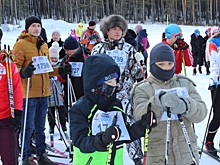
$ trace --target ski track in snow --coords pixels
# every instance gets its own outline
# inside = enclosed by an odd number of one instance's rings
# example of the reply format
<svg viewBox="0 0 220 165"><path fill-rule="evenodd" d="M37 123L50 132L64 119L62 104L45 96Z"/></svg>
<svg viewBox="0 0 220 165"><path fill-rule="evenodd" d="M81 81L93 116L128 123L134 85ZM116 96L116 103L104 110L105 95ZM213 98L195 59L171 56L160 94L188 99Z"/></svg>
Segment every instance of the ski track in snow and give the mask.
<svg viewBox="0 0 220 165"><path fill-rule="evenodd" d="M208 85L209 77L205 75L205 67L202 68L203 74L197 74L196 76L192 76L193 67L186 67L187 76L193 80L197 86L196 87L202 98L206 103L208 110L208 114L205 120L200 123L196 123L195 126L196 133L198 137L198 146L201 147L203 140L207 123L209 113L211 105L211 99L210 92L206 89L208 89ZM61 38L63 41L68 37L70 30L77 27L77 23L68 23L61 20L52 20L50 19L46 20L42 19L43 26L46 30L47 33L48 43L51 39L51 32L53 28L61 28ZM148 52L149 53L153 46L161 41L162 33L167 25L159 23L157 24L152 24L148 22L142 26L147 29L148 37L150 45ZM10 25L6 25L11 30L8 32L4 31L4 25L0 26L3 30L2 48L3 48L3 44L10 45L11 49L16 41L16 40L20 33L24 28L24 20L20 22L21 28L16 28L19 26ZM183 32L183 36L186 42L190 45L190 35L194 32L195 28L200 30L200 33L204 38L205 34L205 30L209 27L205 26L180 26ZM219 165L219 163L205 154L203 153L200 161L200 165ZM54 146L61 151L65 151L66 148L62 141L58 140L60 138L57 130L55 130L54 138L55 144ZM133 165L133 163L130 159L127 153L126 149L124 149L124 165ZM69 163L70 159L64 159L49 157L54 161L66 163ZM45 131L46 133L46 142L49 143L49 137L48 124L47 122ZM219 141L220 137L219 133L217 133L215 139L215 147L218 148ZM137 25L135 24L129 24L128 28L133 29ZM102 37L102 34L99 29L99 24L97 24L96 29ZM89 24L84 24L86 28ZM182 75L184 72L182 69ZM1 160L0 165L2 165ZM148 60L149 63L149 57ZM143 143L143 138L142 141Z"/></svg>

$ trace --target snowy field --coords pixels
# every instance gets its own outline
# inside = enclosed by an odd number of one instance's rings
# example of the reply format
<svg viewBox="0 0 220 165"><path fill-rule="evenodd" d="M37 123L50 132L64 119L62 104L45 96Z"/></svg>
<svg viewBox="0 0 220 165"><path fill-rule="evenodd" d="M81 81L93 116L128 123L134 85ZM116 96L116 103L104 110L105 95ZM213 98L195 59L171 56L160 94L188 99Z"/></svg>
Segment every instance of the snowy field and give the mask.
<svg viewBox="0 0 220 165"><path fill-rule="evenodd" d="M198 146L201 146L203 140L206 127L209 113L211 105L211 101L210 92L207 90L208 86L209 77L205 73L205 68L202 68L203 74L197 74L196 76L192 76L193 67L186 67L187 76L190 78L196 83L197 87L196 87L200 94L202 98L206 103L208 110L208 114L205 120L199 124L195 124L195 128L198 139ZM61 28L61 39L64 40L68 37L70 30L76 28L78 24L67 23L61 20L55 21L50 19L48 20L42 20L43 27L47 30L46 31L49 43L51 36L51 32L53 28ZM2 48L3 44L10 45L11 49L20 33L24 28L24 21L21 21L21 28L16 28L19 26L7 25L2 25L3 33L4 33L2 41ZM148 36L150 45L148 52L150 52L150 50L153 46L161 41L162 33L167 25L163 24L154 24L148 23L142 26L147 29ZM205 36L205 30L209 27L205 27L199 26L200 27L192 26L180 26L183 32L183 36L188 44L190 44L190 35L194 32L195 28L200 30L202 36ZM200 161L200 165L219 165L219 162L216 161L203 153L202 157ZM55 147L60 149L61 151L65 151L65 147L62 142L56 139L59 139L59 134L57 130L54 135ZM133 163L128 156L126 149L124 152L124 165L133 165ZM220 133L217 133L215 140L215 148L219 148ZM47 141L49 144L48 124L46 124L46 135ZM68 163L68 159L58 159L50 158L57 161ZM133 29L137 24L129 24L129 28ZM96 30L101 33L99 29L99 25L98 24ZM86 27L89 25L85 24L85 26ZM0 164L1 165L1 161Z"/></svg>

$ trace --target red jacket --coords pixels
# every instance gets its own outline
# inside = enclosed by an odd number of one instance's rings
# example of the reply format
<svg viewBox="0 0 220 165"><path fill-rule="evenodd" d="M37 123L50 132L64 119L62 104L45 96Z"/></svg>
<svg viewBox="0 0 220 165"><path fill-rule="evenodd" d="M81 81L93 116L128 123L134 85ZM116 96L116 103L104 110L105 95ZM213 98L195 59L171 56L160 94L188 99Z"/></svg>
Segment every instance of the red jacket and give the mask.
<svg viewBox="0 0 220 165"><path fill-rule="evenodd" d="M11 116L10 106L8 86L8 81L6 69L6 63L4 62L0 62L0 100L1 104L0 105L0 119L2 119L7 118ZM23 97L22 92L22 87L20 79L20 75L16 66L13 62L12 65L12 77L13 91L14 105L14 109L18 110L22 110Z"/></svg>
<svg viewBox="0 0 220 165"><path fill-rule="evenodd" d="M191 57L191 53L189 49L189 45L182 39L178 39L174 48L172 48L174 52L175 56L175 74L180 74L182 70L183 57L184 55L184 58L185 66L191 66L192 64L191 58L189 57ZM167 42L166 39L163 39L162 42L170 46Z"/></svg>
<svg viewBox="0 0 220 165"><path fill-rule="evenodd" d="M81 39L80 43L85 45L86 47L90 49L91 53L92 51L92 50L95 44L100 43L101 41L101 39L99 33L95 30L91 30L87 28L88 29L84 31L81 37ZM90 36L91 36L93 35L97 35L98 37L98 38L91 41L87 38Z"/></svg>

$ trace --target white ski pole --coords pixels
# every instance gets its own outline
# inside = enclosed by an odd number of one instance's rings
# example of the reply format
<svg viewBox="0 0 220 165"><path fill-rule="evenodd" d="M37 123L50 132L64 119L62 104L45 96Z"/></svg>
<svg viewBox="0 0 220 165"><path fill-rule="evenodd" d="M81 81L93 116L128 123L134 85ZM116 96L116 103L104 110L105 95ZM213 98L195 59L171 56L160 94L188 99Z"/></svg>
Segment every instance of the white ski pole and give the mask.
<svg viewBox="0 0 220 165"><path fill-rule="evenodd" d="M167 108L167 126L166 139L165 154L165 165L168 165L168 156L169 146L169 142L170 138L169 140L170 134L170 123L171 115L170 108Z"/></svg>
<svg viewBox="0 0 220 165"><path fill-rule="evenodd" d="M21 160L19 164L20 165L22 165L22 161L24 148L25 135L26 127L27 114L28 100L29 90L30 82L30 78L28 78L27 81L27 85L26 96L25 111L24 117L23 128L22 144L21 153Z"/></svg>
<svg viewBox="0 0 220 165"><path fill-rule="evenodd" d="M193 152L189 137L188 136L188 135L184 122L182 118L182 115L180 114L178 114L178 119L180 123L183 133L185 137L186 141L187 142L190 153L191 156L193 161L195 164L196 165L198 165L195 159L195 156Z"/></svg>

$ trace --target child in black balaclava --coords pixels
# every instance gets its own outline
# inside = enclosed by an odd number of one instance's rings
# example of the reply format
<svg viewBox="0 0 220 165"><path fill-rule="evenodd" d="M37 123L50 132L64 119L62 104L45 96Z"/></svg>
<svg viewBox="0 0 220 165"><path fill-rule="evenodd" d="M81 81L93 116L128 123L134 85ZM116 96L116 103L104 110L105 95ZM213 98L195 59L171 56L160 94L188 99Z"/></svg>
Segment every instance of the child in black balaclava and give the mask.
<svg viewBox="0 0 220 165"><path fill-rule="evenodd" d="M176 164L187 165L191 165L195 163L192 158L189 150L187 146L188 145L185 138L179 121L177 115L181 115L192 146L192 151L195 155L195 160L198 164L199 160L197 146L197 138L191 126L192 123L198 123L205 119L207 113L207 109L205 104L196 90L194 82L185 76L174 74L175 70L175 59L173 51L170 46L169 46L164 43L160 43L153 47L150 53L150 71L151 75L146 79L137 84L133 89L132 93L134 105L134 114L136 119L139 120L146 111L150 104L152 110L155 114L158 122L156 127L152 128L152 132L149 136L148 141L147 164L155 164L152 162L157 162L157 165L163 165L165 162L164 155L165 157L165 152L167 129L167 110L171 112L170 130L169 134L170 142L169 150L168 154L169 160L168 164Z"/></svg>

